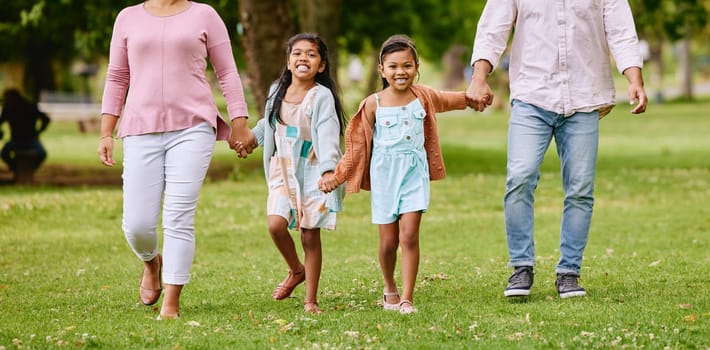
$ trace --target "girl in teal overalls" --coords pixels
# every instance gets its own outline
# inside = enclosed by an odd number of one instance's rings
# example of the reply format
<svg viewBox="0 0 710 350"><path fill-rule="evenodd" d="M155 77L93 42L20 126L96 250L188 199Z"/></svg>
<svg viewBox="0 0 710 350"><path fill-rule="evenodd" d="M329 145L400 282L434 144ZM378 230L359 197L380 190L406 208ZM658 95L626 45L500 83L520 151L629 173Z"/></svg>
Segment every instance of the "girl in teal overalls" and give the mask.
<svg viewBox="0 0 710 350"><path fill-rule="evenodd" d="M397 35L388 39L381 48L379 69L384 86L383 90L366 98L361 104L358 112L351 120L346 131L346 152L333 174L326 173L318 186L324 191L330 191L347 180L347 192L356 192L360 189L371 190L372 222L379 225L379 259L384 281L383 309L388 310L398 310L402 313L416 312L413 302L413 292L419 264L419 228L422 214L428 209L430 194L430 181L444 178L445 172L436 127L435 113L465 108L467 104L464 92L443 92L413 83L418 74L419 62L415 46L407 36ZM394 275L398 247L402 247L402 293L400 297Z"/></svg>

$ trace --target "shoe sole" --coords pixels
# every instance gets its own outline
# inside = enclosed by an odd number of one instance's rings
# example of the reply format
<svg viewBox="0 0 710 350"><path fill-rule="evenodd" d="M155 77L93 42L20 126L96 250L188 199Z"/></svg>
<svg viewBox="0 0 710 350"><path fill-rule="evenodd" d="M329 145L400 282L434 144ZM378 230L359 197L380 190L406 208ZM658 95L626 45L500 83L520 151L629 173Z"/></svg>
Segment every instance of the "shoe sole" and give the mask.
<svg viewBox="0 0 710 350"><path fill-rule="evenodd" d="M530 290L528 289L512 289L508 290L504 290L504 294L506 297L525 296L529 296L530 294Z"/></svg>
<svg viewBox="0 0 710 350"><path fill-rule="evenodd" d="M388 311L398 311L400 310L399 303L393 304L387 303L383 303L383 310Z"/></svg>
<svg viewBox="0 0 710 350"><path fill-rule="evenodd" d="M560 298L564 299L573 297L577 297L586 296L586 291L571 291L573 292L561 293L559 294Z"/></svg>
<svg viewBox="0 0 710 350"><path fill-rule="evenodd" d="M401 309L399 310L400 314L406 314L404 315L416 313L418 312L416 308L412 308L414 309Z"/></svg>

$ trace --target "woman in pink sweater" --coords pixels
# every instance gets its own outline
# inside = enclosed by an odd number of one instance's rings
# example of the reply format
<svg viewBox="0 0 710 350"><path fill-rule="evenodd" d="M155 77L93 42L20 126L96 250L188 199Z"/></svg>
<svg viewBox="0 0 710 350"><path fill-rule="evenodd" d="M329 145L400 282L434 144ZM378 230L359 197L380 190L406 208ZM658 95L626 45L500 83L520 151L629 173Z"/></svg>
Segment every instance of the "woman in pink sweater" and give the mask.
<svg viewBox="0 0 710 350"><path fill-rule="evenodd" d="M247 124L247 109L226 26L214 9L208 5L184 0L150 0L123 9L118 15L114 24L106 82L102 101L101 136L98 151L101 163L113 167L114 130L119 120L117 137L123 139L123 213L122 226L126 239L136 255L145 263L139 286L140 300L147 305L153 305L160 299L163 281L166 286L159 319L177 318L179 314L179 299L183 286L188 283L195 251L194 218L199 192L211 160L216 140L228 140L232 149L238 143L246 146L238 154L243 158L257 145ZM208 57L213 67L226 100L231 127L221 118L205 75ZM162 204L163 254L159 253L157 229Z"/></svg>

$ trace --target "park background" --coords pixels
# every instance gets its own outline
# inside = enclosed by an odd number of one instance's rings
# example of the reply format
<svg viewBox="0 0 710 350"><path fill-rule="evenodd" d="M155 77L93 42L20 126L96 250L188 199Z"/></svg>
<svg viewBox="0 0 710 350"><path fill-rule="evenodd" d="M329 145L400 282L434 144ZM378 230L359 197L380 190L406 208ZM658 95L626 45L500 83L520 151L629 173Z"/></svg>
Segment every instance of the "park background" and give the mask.
<svg viewBox="0 0 710 350"><path fill-rule="evenodd" d="M432 204L421 225L422 259L415 298L421 313L407 317L383 313L377 305L382 293L376 258L377 228L369 223L369 194L349 195L336 232L324 233L324 267L320 294L324 314L314 318L302 314L302 287L296 290L295 297L275 304L268 296L285 271L266 231L264 183L260 149L247 160L238 160L224 143L218 143L197 213L197 258L179 322L155 323L156 309L141 306L134 294L141 268L124 240L120 227L121 204L120 167L103 168L95 157L98 142L96 106L102 93L111 27L118 10L137 1L93 0L4 1L0 15L0 89L14 87L52 111L53 122L42 139L50 155L30 186L11 185L9 170L0 165L0 320L0 349L61 348L247 348L340 349L593 348L710 349L710 234L710 137L710 91L709 0L630 0L646 59L644 75L651 102L647 114L631 117L625 98L625 80L616 72L619 105L602 121L595 213L581 281L590 295L580 300L558 300L553 287L562 196L554 146L544 161L536 205L537 276L532 297L516 303L501 297L508 276L502 210L505 170L507 103L504 69L490 76L497 94L495 109L482 114L470 111L441 114L439 124L448 177L432 185ZM250 105L251 124L259 118L266 88L283 66L285 39L299 31L315 31L324 36L336 59L338 78L348 115L362 98L379 87L373 67L379 44L392 33L412 35L423 58L420 82L443 89L465 89L471 46L484 1L443 0L393 1L259 1L209 0L226 21ZM358 59L363 65L359 79L350 76L349 65ZM223 100L215 83L215 97L223 108Z"/></svg>

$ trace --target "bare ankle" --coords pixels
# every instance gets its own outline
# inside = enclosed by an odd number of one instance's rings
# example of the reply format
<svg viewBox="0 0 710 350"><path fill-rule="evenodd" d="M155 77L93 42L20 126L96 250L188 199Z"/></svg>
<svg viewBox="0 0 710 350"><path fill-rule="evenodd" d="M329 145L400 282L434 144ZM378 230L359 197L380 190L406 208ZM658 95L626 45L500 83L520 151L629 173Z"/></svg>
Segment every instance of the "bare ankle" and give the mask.
<svg viewBox="0 0 710 350"><path fill-rule="evenodd" d="M304 312L314 314L318 314L322 313L322 311L318 306L318 302L314 300L310 301L305 301L304 304Z"/></svg>

